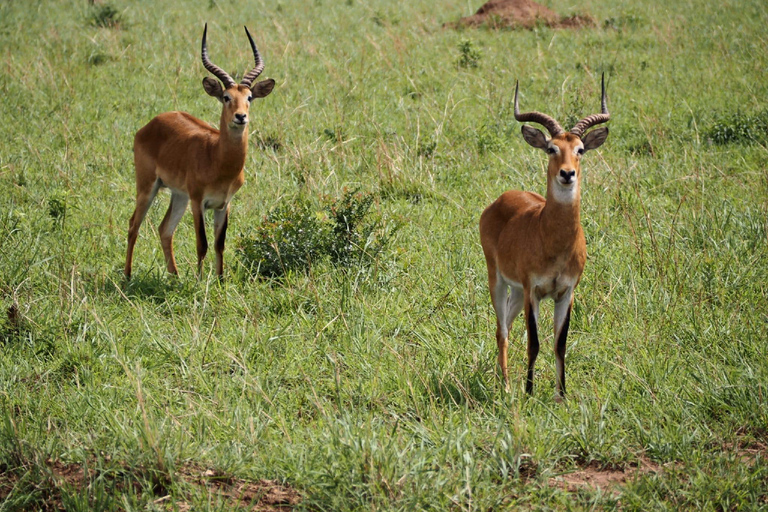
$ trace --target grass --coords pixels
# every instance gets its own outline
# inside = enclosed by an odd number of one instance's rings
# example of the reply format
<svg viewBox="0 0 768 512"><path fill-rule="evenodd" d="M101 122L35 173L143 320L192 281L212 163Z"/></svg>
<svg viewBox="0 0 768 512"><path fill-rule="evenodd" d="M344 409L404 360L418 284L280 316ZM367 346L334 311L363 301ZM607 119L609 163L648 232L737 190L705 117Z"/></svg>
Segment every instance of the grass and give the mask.
<svg viewBox="0 0 768 512"><path fill-rule="evenodd" d="M719 3L691 0L680 3L591 1L578 7L598 18L598 28L574 31L538 27L531 31L445 30L441 26L479 7L461 2L330 2L111 2L120 24L101 26L85 2L0 2L0 198L0 492L3 510L217 510L246 509L257 501L236 503L218 488L184 476L209 472L234 482L276 481L300 493L299 509L341 510L548 509L759 509L768 506L767 203L765 134L748 121L764 119L768 94L768 10L763 2ZM510 353L511 394L502 394L495 368L494 322L476 228L481 210L507 188L544 192L544 156L524 145L512 113L512 86L519 78L522 107L547 111L566 124L599 108L599 76L607 72L611 135L602 149L586 156L582 203L589 258L576 298L566 363L570 396L564 404L554 403L554 356L543 349L533 398L523 395L525 345L522 321L513 325ZM180 109L214 123L221 111L200 87L199 37L207 20L211 59L238 76L252 63L242 24L253 32L277 89L255 105L246 183L233 202L223 284L217 281L210 255L198 281L191 215L182 220L175 238L180 277L166 276L157 231L169 197L161 194L139 236L131 282L121 278L128 221L135 201L131 148L133 133L159 112ZM399 226L370 265L342 269L325 260L277 280L254 280L236 255L236 242L279 206L299 201L323 215L325 197L341 197L346 189L372 195L371 214ZM557 477L588 468L625 471L633 477L609 487L557 485ZM551 303L543 304L542 346L552 345ZM555 0L545 4L566 16L571 4ZM87 468L76 479L67 468ZM471 54L474 65L456 65Z"/></svg>

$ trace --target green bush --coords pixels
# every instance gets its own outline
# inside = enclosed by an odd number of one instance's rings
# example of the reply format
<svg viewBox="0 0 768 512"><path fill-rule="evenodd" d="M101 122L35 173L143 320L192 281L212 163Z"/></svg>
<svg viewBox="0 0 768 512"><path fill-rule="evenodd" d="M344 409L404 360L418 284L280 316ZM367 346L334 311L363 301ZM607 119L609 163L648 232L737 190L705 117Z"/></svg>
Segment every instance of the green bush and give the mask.
<svg viewBox="0 0 768 512"><path fill-rule="evenodd" d="M764 111L752 115L739 112L729 114L724 116L720 116L706 132L706 138L715 144L722 145L735 143L748 144L768 142L768 111Z"/></svg>
<svg viewBox="0 0 768 512"><path fill-rule="evenodd" d="M261 225L250 234L241 236L237 249L240 259L252 274L267 277L279 277L292 270L307 268L314 262L322 258L326 251L327 235L323 232L328 229L320 221L308 203L302 201L280 206L270 212L264 219Z"/></svg>
<svg viewBox="0 0 768 512"><path fill-rule="evenodd" d="M364 221L373 203L373 196L369 194L361 194L354 191L345 191L343 197L339 200L331 200L327 206L332 222L328 244L328 251L333 263L342 265L348 264L364 255L366 241L371 234L375 226L374 224L365 224Z"/></svg>
<svg viewBox="0 0 768 512"><path fill-rule="evenodd" d="M121 16L117 8L109 4L102 4L100 5L96 5L91 8L88 20L92 26L103 28L117 28L121 23Z"/></svg>
<svg viewBox="0 0 768 512"><path fill-rule="evenodd" d="M56 222L61 223L65 220L67 211L67 194L62 192L56 192L48 198L48 215Z"/></svg>
<svg viewBox="0 0 768 512"><path fill-rule="evenodd" d="M463 68L477 68L482 57L480 51L475 48L473 41L469 40L463 40L458 44L459 56L457 63L458 67Z"/></svg>
<svg viewBox="0 0 768 512"><path fill-rule="evenodd" d="M275 278L292 271L307 269L312 265L326 259L343 270L353 265L366 266L375 259L386 245L394 232L379 221L369 218L374 199L372 194L346 190L341 198L325 198L318 209L314 209L305 201L280 206L270 212L253 232L240 237L237 250L240 259L253 275Z"/></svg>

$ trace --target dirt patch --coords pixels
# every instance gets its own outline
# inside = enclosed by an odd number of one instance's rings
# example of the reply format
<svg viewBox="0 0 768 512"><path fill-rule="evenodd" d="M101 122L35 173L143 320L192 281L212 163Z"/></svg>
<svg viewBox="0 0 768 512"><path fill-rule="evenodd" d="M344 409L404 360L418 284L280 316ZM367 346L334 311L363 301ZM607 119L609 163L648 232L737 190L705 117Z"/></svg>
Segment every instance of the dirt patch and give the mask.
<svg viewBox="0 0 768 512"><path fill-rule="evenodd" d="M286 512L301 502L301 496L297 490L273 480L263 480L251 481L226 475L220 472L193 465L186 465L176 470L174 477L177 482L182 481L188 485L205 488L210 495L218 497L231 508L241 507L256 512ZM40 481L28 482L40 498L40 510L45 512L65 510L61 495L61 488L81 490L87 488L95 478L99 477L98 471L89 466L87 473L82 464L47 460L46 464L47 474ZM172 496L168 494L166 487L167 482L155 484L151 489L146 488L136 479L125 473L125 481L115 482L115 489L124 489L129 485L137 494L148 493L157 496L152 503L168 510L191 511L193 506L185 500L183 495ZM25 493L24 489L17 489L23 477L3 464L0 467L0 502L4 502L12 493ZM115 480L112 474L109 479Z"/></svg>
<svg viewBox="0 0 768 512"><path fill-rule="evenodd" d="M723 443L721 446L722 450L726 452L735 452L742 464L751 467L756 463L758 458L764 459L768 459L768 445L757 441L746 441L740 440L740 441L729 443Z"/></svg>
<svg viewBox="0 0 768 512"><path fill-rule="evenodd" d="M444 25L451 28L486 26L490 28L523 28L530 29L538 25L543 25L553 28L583 28L596 26L596 20L587 14L579 14L568 17L562 17L550 9L531 0L488 0L474 15L462 18L456 22Z"/></svg>
<svg viewBox="0 0 768 512"><path fill-rule="evenodd" d="M641 459L638 463L622 467L610 465L604 466L595 461L591 462L584 468L555 477L549 479L549 484L571 492L583 489L601 489L608 492L617 492L616 488L625 484L643 474L652 473L658 473L662 471L662 467L646 459Z"/></svg>
<svg viewBox="0 0 768 512"><path fill-rule="evenodd" d="M210 493L222 497L231 506L247 507L251 511L266 512L287 511L300 503L301 497L296 490L272 480L249 481L231 477L217 471L207 470L194 466L189 466L179 470L179 474L189 483L207 487ZM175 504L179 510L191 510L188 504L176 502Z"/></svg>

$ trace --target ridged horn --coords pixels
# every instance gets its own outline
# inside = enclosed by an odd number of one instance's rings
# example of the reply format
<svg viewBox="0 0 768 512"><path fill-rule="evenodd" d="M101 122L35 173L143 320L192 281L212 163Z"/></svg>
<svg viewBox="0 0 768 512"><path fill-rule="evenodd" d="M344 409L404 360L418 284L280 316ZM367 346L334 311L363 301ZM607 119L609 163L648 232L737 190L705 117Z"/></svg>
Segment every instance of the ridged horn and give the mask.
<svg viewBox="0 0 768 512"><path fill-rule="evenodd" d="M536 111L524 113L519 113L518 95L519 83L516 81L515 95L514 100L514 113L515 119L521 122L534 122L540 124L546 128L552 137L554 137L564 131L563 129L555 119L545 114Z"/></svg>
<svg viewBox="0 0 768 512"><path fill-rule="evenodd" d="M588 116L578 122L569 132L581 138L586 130L596 125L609 121L610 117L607 107L604 73L603 72L602 78L601 113Z"/></svg>
<svg viewBox="0 0 768 512"><path fill-rule="evenodd" d="M202 62L205 68L219 79L224 84L224 88L227 89L235 85L235 81L222 69L211 62L208 55L207 44L207 24L206 22L202 42L202 48L201 50Z"/></svg>
<svg viewBox="0 0 768 512"><path fill-rule="evenodd" d="M262 72L264 70L265 64L258 51L255 43L246 26L244 27L252 49L255 61L255 67L244 76L241 82L242 86L250 87L252 83Z"/></svg>

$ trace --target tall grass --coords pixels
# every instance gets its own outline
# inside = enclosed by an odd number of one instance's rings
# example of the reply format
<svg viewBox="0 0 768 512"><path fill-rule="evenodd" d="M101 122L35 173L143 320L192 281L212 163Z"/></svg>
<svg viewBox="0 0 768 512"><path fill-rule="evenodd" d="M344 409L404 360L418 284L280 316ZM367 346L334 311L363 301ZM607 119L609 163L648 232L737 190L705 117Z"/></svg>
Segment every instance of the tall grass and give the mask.
<svg viewBox="0 0 768 512"><path fill-rule="evenodd" d="M0 197L0 479L4 510L41 509L54 499L73 510L173 509L183 503L200 510L229 510L231 503L181 477L184 468L201 467L246 480L276 479L301 491L301 507L328 510L391 509L615 508L756 509L766 506L768 423L766 146L761 136L715 138L712 133L744 133L744 121L764 117L768 92L768 9L763 2L588 2L578 7L601 20L597 28L583 30L455 31L440 27L480 7L462 2L314 1L111 2L120 24L97 24L86 2L0 2ZM495 368L494 323L476 229L480 211L507 188L544 192L544 157L525 146L511 112L511 87L519 78L525 106L549 112L566 124L599 108L599 76L608 75L611 136L599 152L586 156L582 203L589 258L576 298L566 363L570 395L564 404L554 403L554 356L542 350L533 398L523 394L525 345L522 321L512 327L510 357L513 392L503 394ZM209 50L214 61L236 76L252 63L242 24L250 26L277 86L273 95L255 104L246 184L233 201L224 282L216 280L209 257L203 279L196 280L192 218L183 219L175 238L180 277L166 276L156 230L169 198L161 193L138 240L132 281L120 275L134 194L131 146L134 132L159 112L178 109L215 123L220 106L202 92L199 40L204 22L209 22ZM346 189L371 195L371 213L400 226L370 264L342 268L325 259L275 280L255 280L236 254L238 237L248 234L279 206L298 201L322 218L326 197L341 197ZM614 488L563 489L549 479L591 464L610 469L651 463L655 469ZM63 485L51 468L51 460L94 468L88 486ZM551 305L543 304L542 344L552 342ZM555 0L545 4L567 15L572 4ZM469 55L474 65L456 65Z"/></svg>

